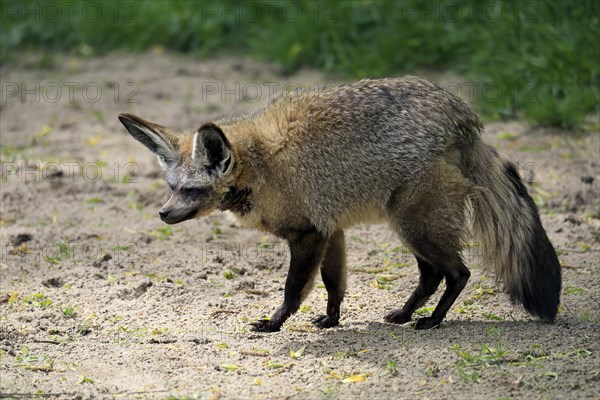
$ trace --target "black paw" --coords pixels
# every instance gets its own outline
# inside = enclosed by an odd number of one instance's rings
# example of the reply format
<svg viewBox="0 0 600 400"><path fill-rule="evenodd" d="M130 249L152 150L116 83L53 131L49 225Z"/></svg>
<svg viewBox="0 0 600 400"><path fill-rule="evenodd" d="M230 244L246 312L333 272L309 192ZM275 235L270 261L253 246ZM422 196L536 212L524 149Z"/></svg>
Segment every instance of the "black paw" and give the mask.
<svg viewBox="0 0 600 400"><path fill-rule="evenodd" d="M441 322L442 321L431 317L425 317L417 320L415 327L416 330L422 330L431 329L439 326Z"/></svg>
<svg viewBox="0 0 600 400"><path fill-rule="evenodd" d="M271 320L266 319L262 319L251 323L249 324L253 327L251 329L256 332L276 332L280 330L281 325L276 323Z"/></svg>
<svg viewBox="0 0 600 400"><path fill-rule="evenodd" d="M312 323L317 327L321 329L324 329L333 327L339 325L339 318L326 315L320 315L318 316L312 320Z"/></svg>
<svg viewBox="0 0 600 400"><path fill-rule="evenodd" d="M409 315L401 311L394 311L383 317L386 322L398 324L403 324L408 322L411 321L411 315Z"/></svg>

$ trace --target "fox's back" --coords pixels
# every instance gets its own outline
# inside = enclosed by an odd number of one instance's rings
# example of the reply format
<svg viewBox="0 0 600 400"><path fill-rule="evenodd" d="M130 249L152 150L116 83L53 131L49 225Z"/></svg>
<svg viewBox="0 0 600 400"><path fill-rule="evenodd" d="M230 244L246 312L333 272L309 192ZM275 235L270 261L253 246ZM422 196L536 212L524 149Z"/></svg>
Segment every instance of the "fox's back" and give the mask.
<svg viewBox="0 0 600 400"><path fill-rule="evenodd" d="M302 207L318 225L329 226L359 219L378 219L377 210L382 210L393 190L407 182L412 182L429 167L433 157L454 147L458 149L469 147L481 131L481 124L473 112L459 99L429 82L418 78L406 77L398 79L364 80L352 85L335 87L319 91L288 94L276 99L264 109L251 118L254 127L251 131L258 143L253 150L262 159L264 180L285 198L297 198L295 207ZM244 129L248 122L237 125L233 130L240 135L248 134Z"/></svg>

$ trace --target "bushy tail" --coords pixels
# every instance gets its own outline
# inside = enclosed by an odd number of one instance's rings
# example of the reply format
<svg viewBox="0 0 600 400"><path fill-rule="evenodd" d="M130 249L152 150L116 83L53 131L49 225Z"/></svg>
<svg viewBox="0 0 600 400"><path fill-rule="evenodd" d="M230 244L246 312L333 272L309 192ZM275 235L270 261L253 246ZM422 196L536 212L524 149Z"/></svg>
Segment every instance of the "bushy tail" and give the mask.
<svg viewBox="0 0 600 400"><path fill-rule="evenodd" d="M513 302L522 304L528 312L546 321L553 321L557 315L561 286L561 269L556 253L541 223L537 207L520 178L514 164L498 153L495 149L479 140L474 143L473 157L469 161L468 173L477 188L472 200L474 211L474 236L481 244L483 258L485 263L494 267L497 280L501 283Z"/></svg>

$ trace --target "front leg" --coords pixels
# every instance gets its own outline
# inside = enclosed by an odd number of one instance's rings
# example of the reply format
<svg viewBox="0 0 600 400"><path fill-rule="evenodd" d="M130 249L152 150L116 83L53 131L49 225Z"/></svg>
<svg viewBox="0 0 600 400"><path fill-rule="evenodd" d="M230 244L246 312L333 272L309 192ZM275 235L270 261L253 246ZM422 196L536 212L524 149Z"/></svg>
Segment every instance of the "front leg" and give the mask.
<svg viewBox="0 0 600 400"><path fill-rule="evenodd" d="M291 258L290 266L285 286L284 302L274 313L270 319L265 319L257 321L251 324L254 331L269 332L279 331L281 326L293 313L297 311L301 303L309 293L312 288L312 284L320 263L322 259L326 245L326 240L322 235L315 231L310 231L299 234L288 240L290 248Z"/></svg>
<svg viewBox="0 0 600 400"><path fill-rule="evenodd" d="M333 327L339 324L340 312L340 306L345 294L346 286L346 277L347 273L344 234L343 230L338 230L329 238L326 249L321 268L321 275L328 293L327 314L316 317L313 322L318 328L328 328Z"/></svg>

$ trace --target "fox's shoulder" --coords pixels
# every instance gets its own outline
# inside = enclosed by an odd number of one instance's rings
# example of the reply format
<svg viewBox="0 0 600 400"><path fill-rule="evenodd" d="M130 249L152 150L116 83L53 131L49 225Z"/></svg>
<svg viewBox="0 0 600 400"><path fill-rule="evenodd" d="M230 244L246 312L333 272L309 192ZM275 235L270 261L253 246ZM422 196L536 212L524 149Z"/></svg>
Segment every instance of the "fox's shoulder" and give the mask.
<svg viewBox="0 0 600 400"><path fill-rule="evenodd" d="M298 138L307 131L307 123L310 119L311 111L315 106L317 99L310 93L301 91L294 93L282 94L273 99L265 106L252 113L233 117L226 117L215 121L223 130L226 136L236 144L243 147L254 147L254 151L258 151L262 148L272 152L285 145L291 138Z"/></svg>

